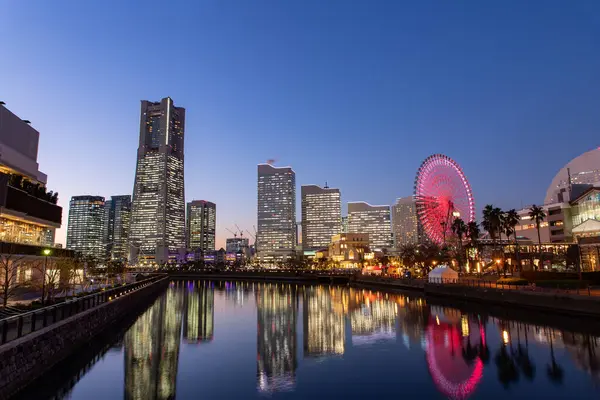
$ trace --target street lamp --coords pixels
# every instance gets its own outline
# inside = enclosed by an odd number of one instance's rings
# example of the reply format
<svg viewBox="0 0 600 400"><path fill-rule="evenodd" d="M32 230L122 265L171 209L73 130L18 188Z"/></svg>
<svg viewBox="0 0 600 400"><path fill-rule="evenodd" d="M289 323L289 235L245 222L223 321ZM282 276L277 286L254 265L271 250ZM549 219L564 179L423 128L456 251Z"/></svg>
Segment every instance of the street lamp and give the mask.
<svg viewBox="0 0 600 400"><path fill-rule="evenodd" d="M46 281L47 265L48 257L51 253L51 249L44 249L43 252L44 257L45 255L45 260L43 272L42 283L42 293L41 304L44 305L45 295L45 287Z"/></svg>
<svg viewBox="0 0 600 400"><path fill-rule="evenodd" d="M500 269L500 266L501 260L499 259L494 260L496 261L498 273L499 273Z"/></svg>

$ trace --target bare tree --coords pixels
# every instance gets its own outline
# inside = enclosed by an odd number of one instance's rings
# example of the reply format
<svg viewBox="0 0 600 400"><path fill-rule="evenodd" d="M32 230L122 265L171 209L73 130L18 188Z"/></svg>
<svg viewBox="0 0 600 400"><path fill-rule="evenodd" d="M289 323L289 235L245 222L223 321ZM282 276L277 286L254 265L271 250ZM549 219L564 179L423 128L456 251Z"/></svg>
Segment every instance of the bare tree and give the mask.
<svg viewBox="0 0 600 400"><path fill-rule="evenodd" d="M42 292L41 297L42 305L52 301L55 297L56 291L59 288L61 276L61 271L59 268L60 264L55 261L58 259L46 259L42 260L38 260L33 264L32 268L40 273L36 274L41 278L36 283L39 288Z"/></svg>
<svg viewBox="0 0 600 400"><path fill-rule="evenodd" d="M24 282L18 279L19 267L23 260L24 256L12 254L2 254L0 257L0 279L2 280L0 283L0 295L2 299L2 304L5 308L9 300L14 297L16 291L23 286Z"/></svg>

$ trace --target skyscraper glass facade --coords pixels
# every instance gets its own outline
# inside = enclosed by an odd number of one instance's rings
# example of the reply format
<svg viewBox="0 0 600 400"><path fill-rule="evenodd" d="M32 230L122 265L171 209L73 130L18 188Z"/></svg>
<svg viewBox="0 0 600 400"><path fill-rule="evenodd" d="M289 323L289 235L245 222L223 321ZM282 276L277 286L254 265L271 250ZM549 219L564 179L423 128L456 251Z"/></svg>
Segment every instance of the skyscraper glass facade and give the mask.
<svg viewBox="0 0 600 400"><path fill-rule="evenodd" d="M166 97L159 102L141 101L140 137L133 195L129 241L132 252L131 263L139 260L154 261L160 264L175 260L174 254L185 246L184 156L185 109L174 105L172 99Z"/></svg>
<svg viewBox="0 0 600 400"><path fill-rule="evenodd" d="M417 244L420 240L418 218L415 201L413 196L408 196L410 197L399 198L392 207L392 227L394 239L394 246L397 251L404 245L411 244Z"/></svg>
<svg viewBox="0 0 600 400"><path fill-rule="evenodd" d="M103 223L105 207L105 201L104 197L96 196L87 196L75 196L71 197L69 212L67 231L66 248L80 252L85 257L89 257L98 260L104 260L105 256L105 249L103 245Z"/></svg>
<svg viewBox="0 0 600 400"><path fill-rule="evenodd" d="M331 241L332 236L341 233L342 228L341 223L341 199L339 189L322 188L315 185L307 185L301 187L302 236L302 247L303 251L317 250L328 247Z"/></svg>
<svg viewBox="0 0 600 400"><path fill-rule="evenodd" d="M380 206L374 206L364 202L353 202L348 204L348 233L365 233L369 234L369 245L372 251L377 250L390 249L392 246L391 221L390 214L390 207L386 205Z"/></svg>
<svg viewBox="0 0 600 400"><path fill-rule="evenodd" d="M205 200L193 201L187 204L187 224L186 228L187 234L187 246L189 249L196 250L200 249L204 252L215 250L216 213L216 204Z"/></svg>
<svg viewBox="0 0 600 400"><path fill-rule="evenodd" d="M261 264L272 265L283 262L294 254L296 239L296 211L295 172L289 167L275 167L269 164L259 164L258 169L258 179L257 220L258 224L257 237L257 256Z"/></svg>
<svg viewBox="0 0 600 400"><path fill-rule="evenodd" d="M111 199L106 201L103 225L103 241L105 248L107 260L115 261L126 261L128 256L128 240L130 224L131 210L131 195L123 195L121 196L112 196Z"/></svg>

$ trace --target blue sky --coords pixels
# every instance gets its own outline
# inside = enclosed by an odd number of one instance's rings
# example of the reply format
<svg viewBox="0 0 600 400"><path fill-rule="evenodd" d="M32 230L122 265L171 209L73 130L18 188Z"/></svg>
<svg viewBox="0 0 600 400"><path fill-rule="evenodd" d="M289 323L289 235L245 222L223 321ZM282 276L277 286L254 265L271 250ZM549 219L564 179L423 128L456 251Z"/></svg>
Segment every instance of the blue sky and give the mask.
<svg viewBox="0 0 600 400"><path fill-rule="evenodd" d="M412 194L415 174L422 160L432 153L444 153L459 162L472 185L478 210L488 202L507 209L542 201L553 175L570 159L599 145L600 99L600 2L594 1L321 1L101 1L7 1L0 2L0 100L41 132L39 159L41 170L49 174L48 188L59 192L66 227L69 197L82 194L115 195L132 193L139 128L139 101L171 96L177 105L186 107L186 200L204 199L216 202L219 246L235 223L250 231L256 219L256 164L271 159L295 169L298 188L302 184L325 184L341 188L343 201L366 201L376 204L390 204L398 197ZM60 230L56 240L64 242L64 229Z"/></svg>

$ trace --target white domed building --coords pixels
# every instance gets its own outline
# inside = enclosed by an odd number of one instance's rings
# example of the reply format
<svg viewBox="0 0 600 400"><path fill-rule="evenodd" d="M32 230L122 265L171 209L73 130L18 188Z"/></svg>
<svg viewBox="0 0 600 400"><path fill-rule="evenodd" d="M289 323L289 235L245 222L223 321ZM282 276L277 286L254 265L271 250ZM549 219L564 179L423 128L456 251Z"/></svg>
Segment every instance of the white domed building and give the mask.
<svg viewBox="0 0 600 400"><path fill-rule="evenodd" d="M600 186L600 148L586 152L575 158L565 165L555 176L548 188L544 203L545 204L561 203L573 200L591 185Z"/></svg>

